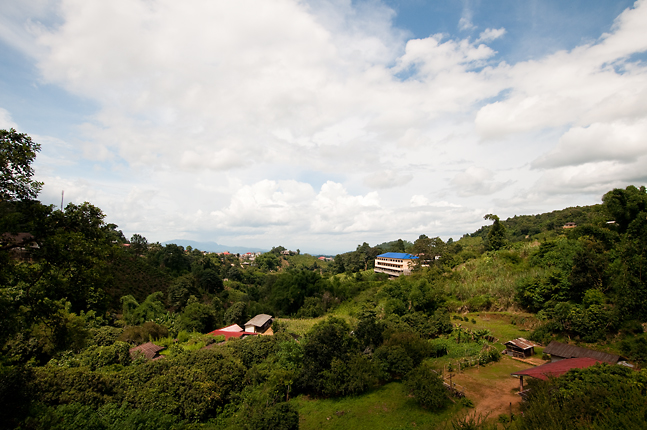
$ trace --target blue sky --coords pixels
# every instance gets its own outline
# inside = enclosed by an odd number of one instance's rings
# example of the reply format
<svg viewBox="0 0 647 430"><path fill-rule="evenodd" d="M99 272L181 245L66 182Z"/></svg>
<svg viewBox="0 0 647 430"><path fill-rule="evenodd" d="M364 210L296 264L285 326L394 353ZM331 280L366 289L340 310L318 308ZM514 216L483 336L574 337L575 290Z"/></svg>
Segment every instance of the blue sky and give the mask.
<svg viewBox="0 0 647 430"><path fill-rule="evenodd" d="M647 2L611 1L349 1L243 0L235 2L150 0L7 0L0 21L0 128L13 127L32 136L43 148L35 166L38 178L46 183L40 199L58 205L62 189L68 202L97 204L128 236L138 232L152 241L186 239L270 248L279 245L314 253L342 253L365 241L374 244L399 238L413 241L421 234L456 238L481 226L486 212L506 216L539 213L571 206L598 203L606 190L646 182L647 140Z"/></svg>

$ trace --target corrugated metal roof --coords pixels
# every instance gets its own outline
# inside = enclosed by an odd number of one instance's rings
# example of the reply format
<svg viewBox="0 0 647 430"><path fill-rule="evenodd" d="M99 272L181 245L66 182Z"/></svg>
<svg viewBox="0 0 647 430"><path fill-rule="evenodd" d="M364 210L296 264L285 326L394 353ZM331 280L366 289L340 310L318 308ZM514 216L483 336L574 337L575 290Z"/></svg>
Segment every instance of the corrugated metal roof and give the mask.
<svg viewBox="0 0 647 430"><path fill-rule="evenodd" d="M159 351L160 351L166 348L161 346L156 345L151 342L146 343L130 349L129 352L134 359L138 354L143 354L146 358L150 360L155 359Z"/></svg>
<svg viewBox="0 0 647 430"><path fill-rule="evenodd" d="M523 338L518 338L513 340L512 340L505 343L505 345L511 344L520 348L523 350L526 350L534 347L538 345L533 342L527 340Z"/></svg>
<svg viewBox="0 0 647 430"><path fill-rule="evenodd" d="M223 328L217 329L219 331L238 332L245 330L236 324L234 324Z"/></svg>
<svg viewBox="0 0 647 430"><path fill-rule="evenodd" d="M618 355L610 354L598 351L565 344L559 342L553 341L545 348L544 353L559 357L568 358L574 358L587 357L613 364L617 363L622 358Z"/></svg>
<svg viewBox="0 0 647 430"><path fill-rule="evenodd" d="M268 320L273 319L271 315L264 314L261 314L257 315L246 323L245 322L245 326L251 325L257 327L262 327Z"/></svg>
<svg viewBox="0 0 647 430"><path fill-rule="evenodd" d="M411 254L405 253L390 252L382 254L381 254L376 257L380 257L389 258L400 259L418 259L418 257Z"/></svg>
<svg viewBox="0 0 647 430"><path fill-rule="evenodd" d="M586 357L567 359L554 362L547 363L536 367L512 373L513 376L528 376L540 379L545 380L552 376L557 377L568 372L569 370L577 368L581 369L590 367L601 362L601 361Z"/></svg>

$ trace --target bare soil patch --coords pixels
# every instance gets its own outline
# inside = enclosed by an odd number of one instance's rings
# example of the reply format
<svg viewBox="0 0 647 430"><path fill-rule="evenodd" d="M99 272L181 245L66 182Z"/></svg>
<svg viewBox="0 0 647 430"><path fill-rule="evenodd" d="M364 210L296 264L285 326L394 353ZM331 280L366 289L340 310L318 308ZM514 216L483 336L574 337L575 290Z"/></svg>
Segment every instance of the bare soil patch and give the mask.
<svg viewBox="0 0 647 430"><path fill-rule="evenodd" d="M500 362L487 365L480 368L470 368L460 374L456 374L452 377L453 382L464 387L466 397L473 401L475 406L475 413L485 415L495 419L501 414L510 414L511 410L515 414L519 413L521 399L518 394L519 380L509 374L533 366L526 363L514 360L504 356Z"/></svg>

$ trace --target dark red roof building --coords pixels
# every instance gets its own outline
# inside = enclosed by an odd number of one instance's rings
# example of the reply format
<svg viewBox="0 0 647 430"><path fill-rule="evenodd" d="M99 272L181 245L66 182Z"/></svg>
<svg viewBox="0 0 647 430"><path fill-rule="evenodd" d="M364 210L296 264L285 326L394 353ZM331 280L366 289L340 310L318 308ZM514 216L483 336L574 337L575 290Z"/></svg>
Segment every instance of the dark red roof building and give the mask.
<svg viewBox="0 0 647 430"><path fill-rule="evenodd" d="M558 377L566 373L572 369L580 369L587 368L599 363L602 363L602 361L587 357L580 358L564 359L563 360L547 363L539 366L512 373L511 376L519 376L520 380L520 393L523 392L523 377L525 376L532 377L543 380L547 380L551 377Z"/></svg>
<svg viewBox="0 0 647 430"><path fill-rule="evenodd" d="M241 327L236 324L234 324L223 328L217 329L207 334L215 336L221 335L225 336L225 340L228 340L233 337L238 338L248 335L257 335L257 333L249 332L245 332Z"/></svg>

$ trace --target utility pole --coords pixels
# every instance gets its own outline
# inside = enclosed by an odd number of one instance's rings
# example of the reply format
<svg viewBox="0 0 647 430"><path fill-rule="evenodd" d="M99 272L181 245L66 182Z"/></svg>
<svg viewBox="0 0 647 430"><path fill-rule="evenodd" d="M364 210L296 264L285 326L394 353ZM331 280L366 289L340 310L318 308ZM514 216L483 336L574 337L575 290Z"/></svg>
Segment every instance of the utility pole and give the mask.
<svg viewBox="0 0 647 430"><path fill-rule="evenodd" d="M62 190L61 197L61 211L63 211L63 206L64 194L64 190Z"/></svg>

